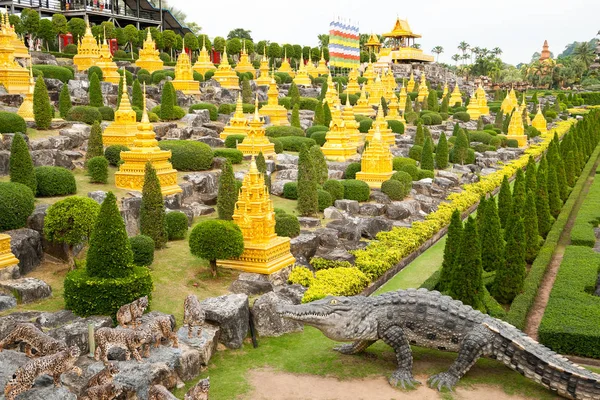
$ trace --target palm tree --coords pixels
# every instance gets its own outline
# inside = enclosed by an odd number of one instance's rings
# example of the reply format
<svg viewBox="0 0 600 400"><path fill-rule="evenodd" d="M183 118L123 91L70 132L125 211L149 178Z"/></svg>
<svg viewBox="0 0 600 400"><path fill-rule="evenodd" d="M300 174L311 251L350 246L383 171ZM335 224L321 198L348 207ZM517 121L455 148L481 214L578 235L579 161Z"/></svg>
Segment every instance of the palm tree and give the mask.
<svg viewBox="0 0 600 400"><path fill-rule="evenodd" d="M495 56L497 57L501 55L504 52L498 47L494 47L496 48L492 49L491 53Z"/></svg>
<svg viewBox="0 0 600 400"><path fill-rule="evenodd" d="M437 55L436 60L437 63L439 59L439 55L444 52L444 50L442 46L435 46L431 51Z"/></svg>
<svg viewBox="0 0 600 400"><path fill-rule="evenodd" d="M320 45L320 47L327 47L329 44L329 34L320 34L319 33L318 38Z"/></svg>
<svg viewBox="0 0 600 400"><path fill-rule="evenodd" d="M458 61L461 57L459 54L454 54L451 58L454 62L455 60L455 65L457 65Z"/></svg>
<svg viewBox="0 0 600 400"><path fill-rule="evenodd" d="M463 41L462 40L459 44L459 45L457 48L461 51L463 56L462 58L463 60L465 59L464 56L466 52L470 47L470 46L467 42Z"/></svg>
<svg viewBox="0 0 600 400"><path fill-rule="evenodd" d="M582 42L577 45L574 50L573 55L574 59L582 62L586 66L586 70L591 65L595 58L595 55L593 47L590 42Z"/></svg>

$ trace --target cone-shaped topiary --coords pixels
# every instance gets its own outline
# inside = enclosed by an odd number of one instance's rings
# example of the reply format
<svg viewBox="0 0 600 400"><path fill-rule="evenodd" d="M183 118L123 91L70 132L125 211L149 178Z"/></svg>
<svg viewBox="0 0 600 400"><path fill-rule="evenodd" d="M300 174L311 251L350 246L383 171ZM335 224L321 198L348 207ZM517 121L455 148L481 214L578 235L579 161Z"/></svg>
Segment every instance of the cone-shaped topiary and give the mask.
<svg viewBox="0 0 600 400"><path fill-rule="evenodd" d="M567 182L570 187L573 187L576 181L576 166L575 153L571 149L567 155L565 165L565 173Z"/></svg>
<svg viewBox="0 0 600 400"><path fill-rule="evenodd" d="M242 102L247 104L252 103L253 98L252 94L252 90L250 86L250 82L246 76L242 82L242 92L241 94L242 98Z"/></svg>
<svg viewBox="0 0 600 400"><path fill-rule="evenodd" d="M500 220L502 228L506 228L509 217L512 212L512 197L508 180L507 176L504 176L500 189L498 200L498 213Z"/></svg>
<svg viewBox="0 0 600 400"><path fill-rule="evenodd" d="M459 133L461 129L458 123L459 122L455 123L453 129L452 136L458 136Z"/></svg>
<svg viewBox="0 0 600 400"><path fill-rule="evenodd" d="M427 99L427 106L429 110L437 112L439 110L439 106L438 99L437 91L433 90L430 90Z"/></svg>
<svg viewBox="0 0 600 400"><path fill-rule="evenodd" d="M556 171L556 165L548 164L548 177L547 181L548 195L548 200L549 204L550 214L556 219L560 213L563 204L560 195L560 191Z"/></svg>
<svg viewBox="0 0 600 400"><path fill-rule="evenodd" d="M271 189L271 178L269 174L267 172L266 161L262 152L261 150L256 158L256 163L258 171L263 174L264 178L265 185L270 193ZM236 195L236 200L237 198L237 193Z"/></svg>
<svg viewBox="0 0 600 400"><path fill-rule="evenodd" d="M448 113L449 103L449 97L447 96L445 96L442 101L440 108L440 113Z"/></svg>
<svg viewBox="0 0 600 400"><path fill-rule="evenodd" d="M468 138L464 130L460 129L457 135L457 139L454 147L452 151L452 161L461 165L466 163L468 159L469 153L469 147L470 149Z"/></svg>
<svg viewBox="0 0 600 400"><path fill-rule="evenodd" d="M544 238L546 237L551 228L554 219L550 213L546 173L547 167L543 168L543 164L540 162L540 168L538 168L536 179L537 179L536 198L536 209L538 220L538 226L539 234Z"/></svg>
<svg viewBox="0 0 600 400"><path fill-rule="evenodd" d="M163 120L171 120L175 119L175 115L174 111L175 101L174 95L175 91L173 86L171 82L167 81L164 85L161 100L160 116L159 117Z"/></svg>
<svg viewBox="0 0 600 400"><path fill-rule="evenodd" d="M100 82L98 76L93 72L90 78L89 91L89 105L93 107L100 107L104 106L101 89Z"/></svg>
<svg viewBox="0 0 600 400"><path fill-rule="evenodd" d="M521 291L526 273L525 252L525 236L523 219L519 215L513 214L510 219L507 230L508 234L505 249L505 264L497 270L491 292L492 296L499 302L503 304L510 304L516 295Z"/></svg>
<svg viewBox="0 0 600 400"><path fill-rule="evenodd" d="M34 121L38 129L44 130L49 128L53 117L53 111L52 106L50 103L48 92L44 79L42 77L38 77L36 81L34 89L33 102Z"/></svg>
<svg viewBox="0 0 600 400"><path fill-rule="evenodd" d="M412 103L410 96L407 96L406 101L404 113L407 114L405 113L413 112L413 108Z"/></svg>
<svg viewBox="0 0 600 400"><path fill-rule="evenodd" d="M328 127L329 127L332 119L331 109L330 111L329 103L325 103L323 106L323 124Z"/></svg>
<svg viewBox="0 0 600 400"><path fill-rule="evenodd" d="M150 162L146 162L145 169L144 182L142 192L142 200L140 212L140 234L151 237L154 241L156 249L163 248L167 242L167 234L165 218L165 208L159 180L155 170Z"/></svg>
<svg viewBox="0 0 600 400"><path fill-rule="evenodd" d="M228 220L232 220L233 215L238 196L238 192L235 180L233 169L230 161L228 160L224 164L219 180L217 203L217 207L219 219Z"/></svg>
<svg viewBox="0 0 600 400"><path fill-rule="evenodd" d="M463 227L460 212L455 209L452 215L449 227L445 245L443 259L438 286L439 291L445 291L449 289L449 285L453 274L453 268L455 264L460 247Z"/></svg>
<svg viewBox="0 0 600 400"><path fill-rule="evenodd" d="M37 183L32 160L27 143L25 141L23 135L16 133L13 139L11 147L9 163L9 168L10 182L23 184L30 188L34 194L37 192Z"/></svg>
<svg viewBox="0 0 600 400"><path fill-rule="evenodd" d="M94 122L91 128L85 160L86 162L90 159L96 157L103 156L104 152L101 126L98 122Z"/></svg>
<svg viewBox="0 0 600 400"><path fill-rule="evenodd" d="M501 226L496 205L495 198L490 198L486 203L480 231L481 245L482 267L485 271L493 271L501 268L504 263L504 241L501 232Z"/></svg>
<svg viewBox="0 0 600 400"><path fill-rule="evenodd" d="M59 95L59 113L61 118L65 119L69 111L72 107L72 103L69 91L67 84L63 84L63 86Z"/></svg>
<svg viewBox="0 0 600 400"><path fill-rule="evenodd" d="M328 167L325 158L319 145L314 145L310 147L309 151L315 174L315 177L318 185L322 185L328 178Z"/></svg>
<svg viewBox="0 0 600 400"><path fill-rule="evenodd" d="M106 278L121 278L130 274L132 270L133 255L125 227L125 224L117 206L116 198L112 192L109 192L102 204L93 230L90 238L86 261L86 269L89 275L93 277Z"/></svg>
<svg viewBox="0 0 600 400"><path fill-rule="evenodd" d="M494 123L494 127L500 129L502 129L503 123L503 113L500 109L496 114Z"/></svg>
<svg viewBox="0 0 600 400"><path fill-rule="evenodd" d="M103 156L97 156L99 157L94 157L87 160L87 174L89 175L91 183L101 183L106 184L108 177L108 160Z"/></svg>
<svg viewBox="0 0 600 400"><path fill-rule="evenodd" d="M526 262L531 263L535 260L539 251L542 239L539 234L537 214L536 210L535 195L533 191L529 191L527 195L525 205L523 208L523 216L525 240L525 258Z"/></svg>
<svg viewBox="0 0 600 400"><path fill-rule="evenodd" d="M328 85L327 81L324 81L322 85L320 94L319 95L318 100L319 100L323 101L321 100L325 99L327 90L328 90Z"/></svg>
<svg viewBox="0 0 600 400"><path fill-rule="evenodd" d="M512 202L512 212L521 215L525 203L526 197L526 188L525 175L520 168L517 172L513 187Z"/></svg>
<svg viewBox="0 0 600 400"><path fill-rule="evenodd" d="M205 259L209 261L213 277L217 276L217 265L216 261L219 259L228 259L238 257L242 255L244 248L244 241L242 233L239 227L234 223L230 221L214 220L208 220L199 223L194 227L189 237L189 245L191 253L196 256Z"/></svg>
<svg viewBox="0 0 600 400"><path fill-rule="evenodd" d="M297 208L300 214L304 216L310 216L315 215L318 211L318 204L317 181L315 170L309 148L307 146L303 146L299 154L298 169L298 201Z"/></svg>
<svg viewBox="0 0 600 400"><path fill-rule="evenodd" d="M288 97L290 97L290 104L292 107L300 102L300 95L299 90L297 86L293 81L288 92Z"/></svg>
<svg viewBox="0 0 600 400"><path fill-rule="evenodd" d="M477 208L477 212L475 217L477 225L478 232L482 233L481 232L482 227L484 218L485 218L485 209L488 201L485 195L481 195L480 198L479 204Z"/></svg>
<svg viewBox="0 0 600 400"><path fill-rule="evenodd" d="M290 124L293 127L301 128L299 114L299 104L296 103L293 107Z"/></svg>
<svg viewBox="0 0 600 400"><path fill-rule="evenodd" d="M420 164L420 168L423 170L427 170L434 171L433 145L431 139L427 138L423 147Z"/></svg>
<svg viewBox="0 0 600 400"><path fill-rule="evenodd" d="M414 141L414 145L424 146L425 138L423 126L421 121L420 120L417 124L416 132Z"/></svg>
<svg viewBox="0 0 600 400"><path fill-rule="evenodd" d="M460 247L457 258L456 263L453 268L452 276L449 287L450 294L453 298L461 301L465 304L470 305L474 308L479 310L484 309L484 289L482 276L481 251L479 237L475 220L470 216L466 223L462 234Z"/></svg>
<svg viewBox="0 0 600 400"><path fill-rule="evenodd" d="M313 125L324 125L324 121L323 106L321 102L317 102L316 106L315 107L315 112L314 116Z"/></svg>
<svg viewBox="0 0 600 400"><path fill-rule="evenodd" d="M132 91L132 98L131 105L136 107L140 109L143 109L143 92L141 86L141 85L138 79L137 79L133 82Z"/></svg>
<svg viewBox="0 0 600 400"><path fill-rule="evenodd" d="M439 139L436 149L435 156L435 164L438 169L446 169L448 166L449 156L447 139L444 132L442 132Z"/></svg>
<svg viewBox="0 0 600 400"><path fill-rule="evenodd" d="M526 191L531 190L535 192L537 189L537 176L536 178L537 171L537 167L534 158L530 156L526 169L526 174L525 187Z"/></svg>
<svg viewBox="0 0 600 400"><path fill-rule="evenodd" d="M119 108L123 93L124 89L124 78L122 74L121 77L119 81L118 88L117 105L117 109Z"/></svg>

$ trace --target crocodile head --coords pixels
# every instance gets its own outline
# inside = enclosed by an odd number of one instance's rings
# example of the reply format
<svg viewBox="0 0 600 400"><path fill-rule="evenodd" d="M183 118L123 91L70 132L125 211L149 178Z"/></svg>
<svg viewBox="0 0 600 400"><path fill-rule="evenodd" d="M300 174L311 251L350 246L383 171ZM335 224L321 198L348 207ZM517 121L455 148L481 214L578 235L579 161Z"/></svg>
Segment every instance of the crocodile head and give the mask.
<svg viewBox="0 0 600 400"><path fill-rule="evenodd" d="M332 340L341 341L372 340L377 339L377 322L368 298L362 296L344 297L333 297L329 296L323 299L302 305L279 305L275 311L283 317L315 327Z"/></svg>

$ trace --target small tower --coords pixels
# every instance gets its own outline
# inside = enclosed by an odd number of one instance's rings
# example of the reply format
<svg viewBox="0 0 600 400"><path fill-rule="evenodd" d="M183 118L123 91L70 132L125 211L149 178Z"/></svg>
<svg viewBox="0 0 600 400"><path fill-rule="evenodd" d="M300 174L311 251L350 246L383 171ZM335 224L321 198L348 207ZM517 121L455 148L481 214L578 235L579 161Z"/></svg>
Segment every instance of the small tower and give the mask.
<svg viewBox="0 0 600 400"><path fill-rule="evenodd" d="M243 44L242 51L240 57L240 59L235 68L235 71L241 73L247 72L251 73L253 78L257 77L256 76L256 71L252 65L249 60L249 57L245 47L245 40L242 40Z"/></svg>
<svg viewBox="0 0 600 400"><path fill-rule="evenodd" d="M236 108L233 116L220 134L220 138L224 140L230 135L246 135L249 126L248 121L243 111L243 105L241 95L242 94L238 94L238 100L237 98Z"/></svg>
<svg viewBox="0 0 600 400"><path fill-rule="evenodd" d="M543 134L547 133L547 122L541 110L541 105L538 104L538 109L537 113L532 122L532 126L536 128L539 132Z"/></svg>
<svg viewBox="0 0 600 400"><path fill-rule="evenodd" d="M92 34L89 23L86 19L86 31L78 46L77 53L73 58L73 62L77 67L78 72L84 72L92 66L94 66L100 55L100 50L97 43Z"/></svg>
<svg viewBox="0 0 600 400"><path fill-rule="evenodd" d="M203 35L203 42L202 49L200 50L198 58L196 62L193 67L193 70L203 75L207 72L216 70L215 66L212 62L209 54L206 48L205 43L205 38Z"/></svg>
<svg viewBox="0 0 600 400"><path fill-rule="evenodd" d="M384 87L379 74L377 74L375 79L372 84L367 83L367 92L369 96L369 105L373 106L377 105L381 102L381 98L384 94Z"/></svg>
<svg viewBox="0 0 600 400"><path fill-rule="evenodd" d="M256 79L255 78L255 83L260 86L267 86L271 83L271 79L269 75L269 64L268 60L266 56L266 47L265 45L264 52L263 57L262 57L259 69L260 76Z"/></svg>
<svg viewBox="0 0 600 400"><path fill-rule="evenodd" d="M350 138L350 142L356 147L362 144L362 135L359 130L359 123L356 121L354 111L349 101L349 98L347 97L345 106L342 113L342 118L347 136Z"/></svg>
<svg viewBox="0 0 600 400"><path fill-rule="evenodd" d="M394 94L388 104L388 113L386 117L385 118L386 121L393 120L398 121L404 123L405 121L399 111L399 105L397 96Z"/></svg>
<svg viewBox="0 0 600 400"><path fill-rule="evenodd" d="M29 91L25 95L22 103L17 112L18 115L22 117L26 121L34 121L33 100L33 95L35 84L32 72L31 60L30 62L29 69Z"/></svg>
<svg viewBox="0 0 600 400"><path fill-rule="evenodd" d="M138 131L138 124L136 121L136 113L131 106L127 90L124 89L119 107L115 113L114 121L109 124L104 130L102 135L104 146L117 145L123 145L128 147L132 146ZM123 80L125 74L120 78Z"/></svg>
<svg viewBox="0 0 600 400"><path fill-rule="evenodd" d="M476 94L476 99L478 104L480 115L489 115L490 111L488 105L487 107L487 102L486 93L481 84L480 84L477 89Z"/></svg>
<svg viewBox="0 0 600 400"><path fill-rule="evenodd" d="M443 88L442 98L445 98L449 92L449 90L448 86L447 81L446 81Z"/></svg>
<svg viewBox="0 0 600 400"><path fill-rule="evenodd" d="M306 71L308 75L314 78L318 77L318 73L316 68L313 63L312 59L312 55L310 51L309 53L309 58L308 62L305 67Z"/></svg>
<svg viewBox="0 0 600 400"><path fill-rule="evenodd" d="M366 182L372 188L381 188L381 185L384 181L389 180L394 173L393 166L393 155L391 154L389 145L383 142L378 126L377 126L365 151L363 152L361 162L361 171L356 173L356 179Z"/></svg>
<svg viewBox="0 0 600 400"><path fill-rule="evenodd" d="M241 151L245 156L249 155L256 156L262 151L264 158L274 158L275 156L274 144L270 142L266 135L264 124L259 114L258 105L258 95L255 100L255 111L253 120L249 124L246 131L247 136L244 138L243 142L237 145L237 149Z"/></svg>
<svg viewBox="0 0 600 400"><path fill-rule="evenodd" d="M141 68L146 70L151 73L163 69L163 62L160 58L159 55L160 52L156 49L155 43L151 36L150 27L147 30L147 36L143 44L143 48L139 52L139 57L136 61L135 65Z"/></svg>
<svg viewBox="0 0 600 400"><path fill-rule="evenodd" d="M425 73L423 72L421 76L421 79L419 84L418 99L420 103L427 99L429 94L429 91L427 86Z"/></svg>
<svg viewBox="0 0 600 400"><path fill-rule="evenodd" d="M461 93L459 89L458 83L456 83L450 97L449 106L453 107L457 105L462 106L462 97Z"/></svg>
<svg viewBox="0 0 600 400"><path fill-rule="evenodd" d="M290 122L288 120L287 113L287 109L283 106L279 104L279 93L277 84L272 74L270 84L267 92L268 100L267 104L262 107L259 112L261 116L270 116L270 123L275 126L289 126Z"/></svg>
<svg viewBox="0 0 600 400"><path fill-rule="evenodd" d="M327 90L325 96L324 103L328 103L331 109L335 106L336 102L336 97L339 101L339 96L336 89L336 84L333 82L331 74L328 74L327 81Z"/></svg>
<svg viewBox="0 0 600 400"><path fill-rule="evenodd" d="M366 85L367 84L368 85L373 83L376 77L376 74L374 70L374 67L370 60L364 72L363 73L363 77L367 79Z"/></svg>
<svg viewBox="0 0 600 400"><path fill-rule="evenodd" d="M551 54L549 50L549 46L547 40L545 40L543 45L543 49L540 56L539 61L544 61L551 58Z"/></svg>
<svg viewBox="0 0 600 400"><path fill-rule="evenodd" d="M409 80L407 84L407 91L412 93L415 87L415 81L413 72L411 70L411 74Z"/></svg>
<svg viewBox="0 0 600 400"><path fill-rule="evenodd" d="M360 92L360 87L358 83L358 81L359 73L357 68L354 68L349 72L348 77L348 84L346 88L345 93L350 94L355 94Z"/></svg>
<svg viewBox="0 0 600 400"><path fill-rule="evenodd" d="M15 60L12 33L7 15L6 20L0 27L0 83L5 87L9 94L27 94L30 89L30 73L18 63Z"/></svg>
<svg viewBox="0 0 600 400"><path fill-rule="evenodd" d="M118 68L113 60L106 37L106 33L104 28L104 35L103 42L100 48L99 56L95 63L102 71L102 77L103 81L112 83L113 84L118 84L121 77L118 72Z"/></svg>
<svg viewBox="0 0 600 400"><path fill-rule="evenodd" d="M280 67L277 72L288 73L286 74L290 75L293 79L296 75L292 69L287 57L287 51L288 50L284 49L284 57L282 60ZM300 59L300 63L302 67L303 62ZM265 48L265 52L266 54L266 50Z"/></svg>
<svg viewBox="0 0 600 400"><path fill-rule="evenodd" d="M480 111L480 107L475 92L473 92L468 105L467 108L467 112L469 115L471 120L478 120L481 115Z"/></svg>
<svg viewBox="0 0 600 400"><path fill-rule="evenodd" d="M322 148L322 152L326 158L336 161L346 161L356 156L356 146L351 142L351 138L347 134L345 124L342 118L341 110L337 107L333 111L330 125L325 137L326 141Z"/></svg>
<svg viewBox="0 0 600 400"><path fill-rule="evenodd" d="M527 145L527 137L524 133L524 129L522 117L519 107L516 107L512 115L508 128L507 139L517 140L519 147L523 147Z"/></svg>
<svg viewBox="0 0 600 400"><path fill-rule="evenodd" d="M362 115L371 116L369 117L375 116L375 111L369 104L369 100L366 95L366 91L365 88L366 84L363 84L360 97L357 101L356 105L355 105L353 110L355 114Z"/></svg>
<svg viewBox="0 0 600 400"><path fill-rule="evenodd" d="M301 60L299 67L297 71L293 80L294 83L298 86L312 86L312 83L304 64L305 63ZM280 67L279 72L283 72ZM283 67L283 63L282 61L282 65Z"/></svg>
<svg viewBox="0 0 600 400"><path fill-rule="evenodd" d="M232 68L228 61L226 46L225 46L222 58L220 63L212 78L218 82L223 88L230 89L240 89L239 80L238 76Z"/></svg>
<svg viewBox="0 0 600 400"><path fill-rule="evenodd" d="M13 54L15 58L25 58L30 60L31 56L29 53L28 49L24 44L23 40L21 40L16 32L15 28L10 22L8 13L7 11L4 15L6 19L5 25L6 25L8 29L8 33L10 34L11 38L11 44L13 48Z"/></svg>
<svg viewBox="0 0 600 400"><path fill-rule="evenodd" d="M193 72L190 59L185 49L185 43L183 43L183 50L179 55L175 69L175 78L172 82L174 89L182 91L185 95L196 94L200 94L199 82L193 79Z"/></svg>
<svg viewBox="0 0 600 400"><path fill-rule="evenodd" d="M321 56L320 60L316 69L316 72L320 75L325 75L330 74L329 67L328 69L326 61L324 58L324 53L322 48L321 50Z"/></svg>
<svg viewBox="0 0 600 400"><path fill-rule="evenodd" d="M378 131L382 142L389 146L395 145L395 135L392 131L388 126L387 122L384 117L383 108L380 102L379 105L376 118L371 127L366 135L365 140L370 143L375 132Z"/></svg>
<svg viewBox="0 0 600 400"><path fill-rule="evenodd" d="M400 112L401 111L404 112L406 105L407 98L408 96L406 87L403 83L403 85L401 88L399 96L399 103L398 103Z"/></svg>

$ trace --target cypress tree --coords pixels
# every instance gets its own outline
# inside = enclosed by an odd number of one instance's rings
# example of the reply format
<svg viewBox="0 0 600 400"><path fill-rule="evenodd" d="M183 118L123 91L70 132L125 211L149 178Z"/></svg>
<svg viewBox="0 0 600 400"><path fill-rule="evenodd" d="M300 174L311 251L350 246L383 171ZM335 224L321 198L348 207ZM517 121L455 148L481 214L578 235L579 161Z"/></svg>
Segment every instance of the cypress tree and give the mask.
<svg viewBox="0 0 600 400"><path fill-rule="evenodd" d="M504 118L502 128L502 133L508 133L508 128L510 123L511 115L508 114L504 116Z"/></svg>
<svg viewBox="0 0 600 400"><path fill-rule="evenodd" d="M477 125L476 130L480 131L483 130L484 124L483 125L483 120L480 116L477 121Z"/></svg>
<svg viewBox="0 0 600 400"><path fill-rule="evenodd" d="M427 126L424 126L423 129L424 136L425 140L423 141L425 141L428 139L432 141L432 145L433 143L433 138L431 132ZM433 149L433 146L432 147Z"/></svg>
<svg viewBox="0 0 600 400"><path fill-rule="evenodd" d="M461 129L458 123L455 123L453 129L452 136L458 136L459 133Z"/></svg>
<svg viewBox="0 0 600 400"><path fill-rule="evenodd" d="M525 205L523 209L523 218L525 233L525 258L526 262L531 263L535 260L539 251L542 239L539 234L538 222L536 208L535 195L533 191L528 191Z"/></svg>
<svg viewBox="0 0 600 400"><path fill-rule="evenodd" d="M218 219L228 220L232 220L236 202L238 197L238 193L233 170L230 160L227 160L222 170L219 180L217 203Z"/></svg>
<svg viewBox="0 0 600 400"><path fill-rule="evenodd" d="M501 224L496 205L495 198L490 198L487 202L484 212L484 216L480 230L481 244L482 268L486 271L494 271L500 269L504 263L504 241L501 232Z"/></svg>
<svg viewBox="0 0 600 400"><path fill-rule="evenodd" d="M436 150L435 155L435 161L437 169L446 169L448 166L448 145L446 136L444 132L442 132L439 139Z"/></svg>
<svg viewBox="0 0 600 400"><path fill-rule="evenodd" d="M414 141L414 145L418 145L423 146L425 142L425 138L423 126L420 120L417 124L416 132Z"/></svg>
<svg viewBox="0 0 600 400"><path fill-rule="evenodd" d="M485 195L481 195L480 198L479 204L477 208L477 211L475 219L476 219L478 232L482 233L482 227L483 221L485 217L485 209L487 204L487 200Z"/></svg>
<svg viewBox="0 0 600 400"><path fill-rule="evenodd" d="M413 107L413 111L419 114L422 109L422 103L417 100L419 99L415 99L414 102Z"/></svg>
<svg viewBox="0 0 600 400"><path fill-rule="evenodd" d="M330 108L328 103L325 103L323 107L323 121L325 126L329 127L332 119L332 116Z"/></svg>
<svg viewBox="0 0 600 400"><path fill-rule="evenodd" d="M522 169L518 169L514 183L513 187L512 202L512 212L521 215L525 203L526 197L526 189L525 176Z"/></svg>
<svg viewBox="0 0 600 400"><path fill-rule="evenodd" d="M270 194L271 188L271 180L270 176L267 172L266 161L262 152L261 150L256 158L256 163L258 171L263 174L265 184ZM236 200L237 202L237 197L238 195L236 192Z"/></svg>
<svg viewBox="0 0 600 400"><path fill-rule="evenodd" d="M117 110L120 106L120 103L122 98L124 87L124 73L119 80L118 89L117 106Z"/></svg>
<svg viewBox="0 0 600 400"><path fill-rule="evenodd" d="M405 111L404 109L405 114L409 112L413 112L413 108L412 103L410 96L407 96L405 106Z"/></svg>
<svg viewBox="0 0 600 400"><path fill-rule="evenodd" d="M104 154L102 131L100 124L96 121L92 126L90 132L90 136L88 140L87 153L86 151L85 160L86 162L90 159L94 157L103 156Z"/></svg>
<svg viewBox="0 0 600 400"><path fill-rule="evenodd" d="M440 113L448 113L449 104L449 100L448 96L445 96L442 101L442 103L440 109Z"/></svg>
<svg viewBox="0 0 600 400"><path fill-rule="evenodd" d="M291 116L291 126L294 127L301 128L299 114L299 104L296 103L293 107L293 108Z"/></svg>
<svg viewBox="0 0 600 400"><path fill-rule="evenodd" d="M507 176L505 175L502 181L498 197L498 213L502 228L506 229L509 217L511 215L513 206L512 197L508 180Z"/></svg>
<svg viewBox="0 0 600 400"><path fill-rule="evenodd" d="M563 160L559 155L557 158L556 169L557 179L559 187L560 197L563 204L565 203L568 198L569 194L569 186L567 182L566 174L565 169L565 165Z"/></svg>
<svg viewBox="0 0 600 400"><path fill-rule="evenodd" d="M387 116L388 114L388 108L386 99L383 97L381 97L380 102L383 112L384 116Z"/></svg>
<svg viewBox="0 0 600 400"><path fill-rule="evenodd" d="M313 125L324 125L324 121L323 106L321 102L317 102L315 109L314 117L313 121Z"/></svg>
<svg viewBox="0 0 600 400"><path fill-rule="evenodd" d="M143 92L141 86L141 85L138 79L137 79L133 82L132 91L132 100L131 102L132 106L138 107L139 109L143 109Z"/></svg>
<svg viewBox="0 0 600 400"><path fill-rule="evenodd" d="M70 95L67 84L63 84L63 86L59 95L59 113L61 118L66 118L69 111L72 107L72 102L70 96Z"/></svg>
<svg viewBox="0 0 600 400"><path fill-rule="evenodd" d="M496 114L494 124L495 127L499 129L502 129L503 123L503 113L500 109Z"/></svg>
<svg viewBox="0 0 600 400"><path fill-rule="evenodd" d="M298 165L298 181L297 188L298 196L297 209L302 216L306 216L317 215L318 209L317 180L315 170L309 150L307 146L303 146L300 151Z"/></svg>
<svg viewBox="0 0 600 400"><path fill-rule="evenodd" d="M421 169L426 170L434 171L433 145L431 139L427 138L423 147L421 158L420 167Z"/></svg>
<svg viewBox="0 0 600 400"><path fill-rule="evenodd" d="M295 105L300 103L300 95L299 90L297 86L293 81L288 92L288 97L290 97L290 105L293 107Z"/></svg>
<svg viewBox="0 0 600 400"><path fill-rule="evenodd" d="M165 208L159 180L155 170L150 162L147 162L145 168L144 183L142 191L142 199L140 213L140 230L141 234L151 237L154 241L156 250L165 247L167 240L167 236L165 212Z"/></svg>
<svg viewBox="0 0 600 400"><path fill-rule="evenodd" d="M526 191L531 190L535 192L537 189L537 179L536 175L537 173L537 169L534 158L530 156L526 169L526 178L525 183Z"/></svg>
<svg viewBox="0 0 600 400"><path fill-rule="evenodd" d="M534 92L533 96L532 97L531 101L536 105L538 104L538 101L537 92Z"/></svg>
<svg viewBox="0 0 600 400"><path fill-rule="evenodd" d="M38 77L36 81L34 89L33 102L34 121L38 129L44 130L49 128L53 117L53 109L49 99L47 88L44 80L42 77Z"/></svg>
<svg viewBox="0 0 600 400"><path fill-rule="evenodd" d="M540 163L540 167L537 172L536 204L536 209L538 220L538 226L539 234L544 238L546 237L551 228L553 222L553 218L550 213L548 193L547 185L546 170L548 168L544 168L542 163Z"/></svg>
<svg viewBox="0 0 600 400"><path fill-rule="evenodd" d="M562 201L560 195L560 191L556 171L556 165L549 165L548 168L548 180L547 178L548 196L550 214L556 219L560 213L562 206Z"/></svg>
<svg viewBox="0 0 600 400"><path fill-rule="evenodd" d="M321 100L325 99L327 90L328 90L328 85L327 81L324 81L322 85L320 95L319 94L318 100L323 101Z"/></svg>
<svg viewBox="0 0 600 400"><path fill-rule="evenodd" d="M566 158L565 167L565 173L567 182L570 187L574 187L576 180L576 173L575 168L576 170L575 164L575 162L576 164L574 151L570 150L572 151L569 151Z"/></svg>
<svg viewBox="0 0 600 400"><path fill-rule="evenodd" d="M484 308L483 298L484 296L484 289L482 275L481 248L475 220L470 216L467 221L462 235L460 247L456 262L453 268L452 279L450 283L450 294L453 298L461 301L465 304L470 305L474 308L480 310Z"/></svg>
<svg viewBox="0 0 600 400"><path fill-rule="evenodd" d="M112 192L108 193L100 208L98 216L89 241L89 247L86 258L86 269L89 275L93 277L106 278L120 278L128 276L131 273L133 264L133 255L125 227L124 221L120 213L116 202L116 198Z"/></svg>
<svg viewBox="0 0 600 400"><path fill-rule="evenodd" d="M241 94L243 103L252 103L253 98L252 94L252 90L250 84L250 82L247 77L243 79L242 84L242 92Z"/></svg>
<svg viewBox="0 0 600 400"><path fill-rule="evenodd" d="M437 112L439 110L439 106L438 99L437 91L433 90L430 90L427 99L427 106L429 110Z"/></svg>
<svg viewBox="0 0 600 400"><path fill-rule="evenodd" d="M328 167L325 158L319 145L314 145L310 147L309 151L315 174L316 179L318 185L322 185L328 178Z"/></svg>
<svg viewBox="0 0 600 400"><path fill-rule="evenodd" d="M170 81L166 81L165 85L164 83L161 99L160 118L164 120L172 120L175 118L174 113L175 100L173 97L174 91L174 87Z"/></svg>
<svg viewBox="0 0 600 400"><path fill-rule="evenodd" d="M456 163L463 165L467 161L468 153L469 148L470 148L468 139L466 133L461 129L458 134L457 139L454 146L452 156L453 154L452 161Z"/></svg>
<svg viewBox="0 0 600 400"><path fill-rule="evenodd" d="M526 273L525 252L525 240L524 223L520 216L513 214L510 219L509 225L507 229L508 234L505 249L505 262L502 267L497 270L493 284L491 293L496 300L503 304L510 304L517 294L521 291Z"/></svg>
<svg viewBox="0 0 600 400"><path fill-rule="evenodd" d="M26 143L22 134L18 133L14 135L11 146L9 164L9 168L10 182L23 184L30 188L35 196L37 189L37 183L32 160L27 143Z"/></svg>
<svg viewBox="0 0 600 400"><path fill-rule="evenodd" d="M100 107L104 106L101 89L100 81L96 73L92 73L90 78L89 89L89 105L93 107Z"/></svg>
<svg viewBox="0 0 600 400"><path fill-rule="evenodd" d="M449 289L449 285L453 274L453 268L455 264L460 247L463 227L460 213L456 208L453 212L449 226L444 251L443 260L441 268L440 277L438 285L438 289L443 292Z"/></svg>

